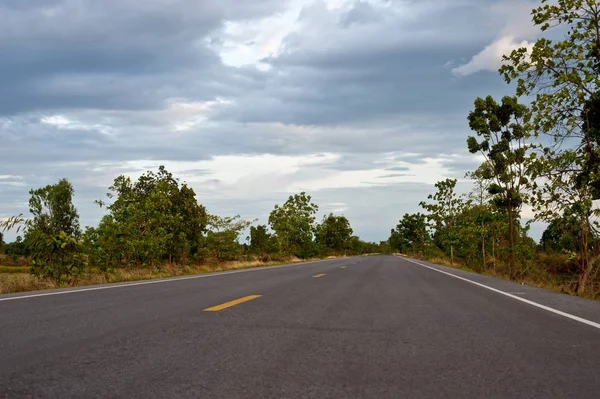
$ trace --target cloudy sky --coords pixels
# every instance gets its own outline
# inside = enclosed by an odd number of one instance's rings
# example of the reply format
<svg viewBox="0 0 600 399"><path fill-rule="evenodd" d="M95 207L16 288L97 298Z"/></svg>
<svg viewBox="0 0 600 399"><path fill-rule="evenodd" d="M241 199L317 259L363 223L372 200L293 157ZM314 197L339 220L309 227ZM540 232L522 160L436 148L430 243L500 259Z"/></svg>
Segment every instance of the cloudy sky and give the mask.
<svg viewBox="0 0 600 399"><path fill-rule="evenodd" d="M346 215L362 239L382 241L404 213L419 211L418 202L432 192L434 182L449 177L464 179L465 171L474 169L479 163L466 149L466 138L470 133L466 118L476 96L513 94L513 88L505 84L497 72L502 54L533 41L538 33L530 21L530 10L537 2L521 0L146 0L0 0L0 217L27 212L28 191L66 177L73 183L82 226L95 225L103 214L92 202L103 197L114 178L121 173L136 177L161 165L192 186L209 212L267 221L269 210L295 192L306 190L320 206L319 218L328 211ZM469 190L468 181L460 182L461 191Z"/></svg>

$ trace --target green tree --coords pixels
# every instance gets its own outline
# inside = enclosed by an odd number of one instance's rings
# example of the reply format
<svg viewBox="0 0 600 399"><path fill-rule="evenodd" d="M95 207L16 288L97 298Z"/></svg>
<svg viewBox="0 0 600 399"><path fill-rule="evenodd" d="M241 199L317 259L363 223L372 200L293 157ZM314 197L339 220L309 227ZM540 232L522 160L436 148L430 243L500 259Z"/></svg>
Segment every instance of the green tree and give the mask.
<svg viewBox="0 0 600 399"><path fill-rule="evenodd" d="M324 216L322 222L316 228L315 238L317 243L322 245L326 248L335 251L343 251L345 254L348 247L348 243L353 233L353 231L348 220L345 216L334 216L332 212L328 215Z"/></svg>
<svg viewBox="0 0 600 399"><path fill-rule="evenodd" d="M238 240L242 231L248 228L252 222L242 220L239 215L232 217L222 217L215 215L208 215L208 231L204 240L205 248L209 257L212 257L220 261L229 260L234 260L241 252L241 246Z"/></svg>
<svg viewBox="0 0 600 399"><path fill-rule="evenodd" d="M544 231L540 240L540 244L544 251L567 252L575 252L580 241L577 236L579 233L578 222L576 218L566 216L550 222Z"/></svg>
<svg viewBox="0 0 600 399"><path fill-rule="evenodd" d="M500 72L508 83L517 80L517 96L532 96L533 125L537 133L548 135L553 139L553 145L546 148L536 168L537 176L546 182L540 187L536 187L535 205L536 218L550 222L568 212L578 219L580 253L578 261L580 270L577 291L582 294L588 287L589 278L594 268L595 261L600 255L600 251L595 232L597 227L592 220L600 216L600 211L592 206L592 201L600 198L600 49L600 4L595 0L559 0L554 4L548 4L547 0L542 0L543 4L532 11L533 22L545 32L553 28L564 29L567 33L563 40L555 42L546 38L539 38L531 50L521 47L505 57Z"/></svg>
<svg viewBox="0 0 600 399"><path fill-rule="evenodd" d="M318 206L311 202L311 196L303 192L289 197L287 201L281 206L275 205L269 217L269 223L273 231L275 231L278 239L280 250L289 257L292 253L302 258L307 257L311 252L314 229L315 218L315 214L318 210Z"/></svg>
<svg viewBox="0 0 600 399"><path fill-rule="evenodd" d="M458 231L457 218L462 209L465 205L461 198L455 193L456 179L445 179L447 180L437 182L434 186L438 189L436 193L428 196L428 199L433 200L433 203L420 202L420 206L428 211L427 219L432 225L439 240L442 247L449 246L450 250L451 265L454 261L454 246L456 245L458 237Z"/></svg>
<svg viewBox="0 0 600 399"><path fill-rule="evenodd" d="M31 273L37 276L53 278L59 284L63 281L63 277L69 278L79 275L85 266L79 238L81 234L78 218L78 214L72 200L74 189L70 182L66 179L61 179L58 183L30 191L29 210L33 217L26 219L21 216L13 217L2 223L1 227L5 230L17 227L18 232L22 227L24 231L24 243L26 251L31 257Z"/></svg>
<svg viewBox="0 0 600 399"><path fill-rule="evenodd" d="M402 219L400 220L395 229L392 229L389 241L392 249L396 249L404 253L407 249L411 249L413 256L419 251L422 251L430 240L429 231L428 233L426 215L419 213L414 214L404 214Z"/></svg>
<svg viewBox="0 0 600 399"><path fill-rule="evenodd" d="M77 212L72 200L74 193L74 189L71 183L66 179L62 179L56 184L47 186L34 190L30 190L29 210L34 217L28 227L44 234L56 236L62 231L70 237L78 238L81 233Z"/></svg>
<svg viewBox="0 0 600 399"><path fill-rule="evenodd" d="M274 236L268 232L268 229L266 225L260 225L256 226L251 226L249 240L250 238L250 249L253 253L257 253L264 257L274 249L276 244Z"/></svg>
<svg viewBox="0 0 600 399"><path fill-rule="evenodd" d="M98 227L98 234L94 241L101 249L99 255L103 258L109 257L111 261L118 260L127 264L132 263L157 265L164 261L172 262L173 259L185 262L189 254L193 256L199 251L203 234L206 230L207 216L205 208L197 202L194 191L185 184L180 187L179 182L161 165L157 173L150 171L141 176L134 184L129 177L121 176L116 178L107 196L115 201L107 207L109 214L104 217ZM99 206L105 206L104 202L98 201ZM94 232L90 230L90 238Z"/></svg>
<svg viewBox="0 0 600 399"><path fill-rule="evenodd" d="M471 178L474 184L473 190L469 193L469 198L473 205L472 211L475 225L474 228L479 235L481 242L480 251L481 249L481 256L482 268L486 269L486 240L492 231L492 224L494 217L491 204L492 198L489 192L490 186L490 181L489 177L493 174L488 163L483 163L478 169L472 172L468 172L465 176Z"/></svg>
<svg viewBox="0 0 600 399"><path fill-rule="evenodd" d="M519 225L520 213L523 204L526 199L526 189L529 182L527 169L532 155L528 153L534 146L527 143L531 133L529 123L531 116L529 109L524 105L518 103L516 98L505 96L499 105L490 95L486 99L478 98L474 102L475 107L468 117L470 128L480 137L481 141L472 136L468 137L467 143L470 153L479 153L483 155L488 166L484 171L483 178L492 181L489 187L489 193L493 195L495 205L506 210L509 227L508 235L509 247L509 259L510 277L515 278L515 240L520 234L515 231Z"/></svg>

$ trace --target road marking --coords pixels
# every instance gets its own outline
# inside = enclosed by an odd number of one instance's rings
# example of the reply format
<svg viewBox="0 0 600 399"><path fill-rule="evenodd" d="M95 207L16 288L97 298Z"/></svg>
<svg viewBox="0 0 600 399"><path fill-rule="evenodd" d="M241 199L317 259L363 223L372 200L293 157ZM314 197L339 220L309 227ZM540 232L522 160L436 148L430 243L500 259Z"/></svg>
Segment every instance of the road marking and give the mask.
<svg viewBox="0 0 600 399"><path fill-rule="evenodd" d="M0 294L0 302L7 301L57 295L69 294L110 289L123 288L131 287L150 284L155 284L173 282L193 279L219 277L224 275L271 270L290 267L295 267L324 262L330 262L336 260L328 260L324 261L300 262L291 264L276 266L267 266L263 267L212 273L208 274L203 274L181 277L174 277L159 279L151 279L137 282L119 283L107 285L102 285L86 288L65 289L60 291L50 292L44 292L35 294L4 297ZM4 294L8 296L13 294Z"/></svg>
<svg viewBox="0 0 600 399"><path fill-rule="evenodd" d="M248 301L261 297L261 295L252 295L241 298L228 302L215 306L205 309L204 311L214 312L222 310Z"/></svg>
<svg viewBox="0 0 600 399"><path fill-rule="evenodd" d="M425 265L408 258L403 258L403 259L415 264L452 277L465 281L489 290L514 299L559 315L599 329L600 329L600 324L556 309L540 304L506 292L496 289L491 287L445 271L443 271L433 267Z"/></svg>
<svg viewBox="0 0 600 399"><path fill-rule="evenodd" d="M327 274L316 274L318 275L314 275L313 278L319 278L324 276Z"/></svg>
<svg viewBox="0 0 600 399"><path fill-rule="evenodd" d="M348 267L346 266L343 266L339 268L343 269L346 269Z"/></svg>

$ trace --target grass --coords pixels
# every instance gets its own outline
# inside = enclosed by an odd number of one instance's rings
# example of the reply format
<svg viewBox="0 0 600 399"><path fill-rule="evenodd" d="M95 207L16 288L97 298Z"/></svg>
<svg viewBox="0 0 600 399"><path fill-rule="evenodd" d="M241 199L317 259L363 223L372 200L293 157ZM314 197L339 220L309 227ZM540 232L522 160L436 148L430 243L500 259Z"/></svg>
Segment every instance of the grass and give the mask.
<svg viewBox="0 0 600 399"><path fill-rule="evenodd" d="M29 273L29 267L25 266L6 266L0 265L0 273Z"/></svg>
<svg viewBox="0 0 600 399"><path fill-rule="evenodd" d="M450 263L449 259L438 257L421 257L420 259L435 264L489 276L524 284L530 286L536 287L574 296L579 296L590 299L596 300L600 300L600 288L592 289L592 291L579 295L575 292L576 280L576 276L565 276L549 272L546 270L529 270L529 273L525 273L517 277L516 280L511 280L508 272L499 267L496 271L490 269L482 270L474 270L459 262ZM403 254L397 254L401 256L408 256Z"/></svg>
<svg viewBox="0 0 600 399"><path fill-rule="evenodd" d="M209 264L197 266L175 265L167 264L158 268L146 268L116 269L106 272L98 270L91 270L87 271L77 278L60 284L48 279L41 279L29 274L28 270L15 272L15 269L21 269L20 267L6 266L0 266L0 294L13 293L58 288L125 282L201 274L243 269L299 263L321 260L317 258L304 260L294 258L287 262L264 262L257 260L224 262L217 264ZM329 257L326 259L333 259L336 257Z"/></svg>

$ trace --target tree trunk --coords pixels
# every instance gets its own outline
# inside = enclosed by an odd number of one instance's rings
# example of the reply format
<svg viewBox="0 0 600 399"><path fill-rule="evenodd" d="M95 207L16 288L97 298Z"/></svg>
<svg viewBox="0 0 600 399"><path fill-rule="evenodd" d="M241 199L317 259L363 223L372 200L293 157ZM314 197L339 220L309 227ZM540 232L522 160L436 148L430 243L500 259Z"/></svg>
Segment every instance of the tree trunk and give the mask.
<svg viewBox="0 0 600 399"><path fill-rule="evenodd" d="M514 247L514 227L513 212L512 207L508 206L509 226L509 268L510 280L514 279L515 275L515 270Z"/></svg>
<svg viewBox="0 0 600 399"><path fill-rule="evenodd" d="M486 268L486 262L485 245L485 235L483 232L483 222L482 224L482 264L482 270L485 270Z"/></svg>
<svg viewBox="0 0 600 399"><path fill-rule="evenodd" d="M451 245L450 247L451 257L450 255L451 259L451 265L453 265L453 245Z"/></svg>
<svg viewBox="0 0 600 399"><path fill-rule="evenodd" d="M493 269L494 275L496 272L496 266L495 249L495 241L496 237L494 235L492 238L492 253L493 265Z"/></svg>
<svg viewBox="0 0 600 399"><path fill-rule="evenodd" d="M588 231L587 227L582 219L580 225L581 242L580 259L581 265L578 279L577 288L577 294L580 295L586 293L589 277L592 271L595 260L590 261L588 251L589 242L588 241Z"/></svg>

